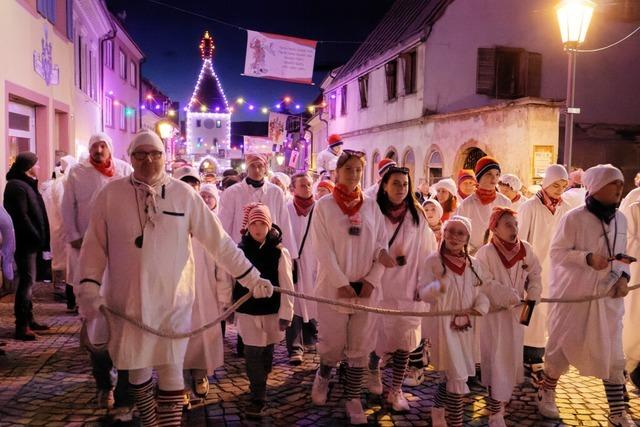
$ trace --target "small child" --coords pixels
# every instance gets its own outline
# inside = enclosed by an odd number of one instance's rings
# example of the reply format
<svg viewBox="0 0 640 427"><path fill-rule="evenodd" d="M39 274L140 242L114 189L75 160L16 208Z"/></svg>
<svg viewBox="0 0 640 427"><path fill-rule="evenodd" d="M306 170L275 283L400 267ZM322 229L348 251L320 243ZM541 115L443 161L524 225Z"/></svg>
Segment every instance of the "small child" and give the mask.
<svg viewBox="0 0 640 427"><path fill-rule="evenodd" d="M516 307L525 296L527 301L539 301L541 293L541 266L530 245L518 238L518 224L515 211L511 209L495 207L489 222L489 229L492 234L490 242L479 249L475 256L493 280L485 284L492 308L505 308L507 309L490 313L480 320L482 383L489 388L488 407L490 411L489 427L506 427L504 420L504 405L510 400L514 386L523 381L524 370L521 362L523 355L524 326L519 322L520 307Z"/></svg>
<svg viewBox="0 0 640 427"><path fill-rule="evenodd" d="M432 318L433 365L440 374L442 381L439 385L431 412L433 427L446 426L445 413L445 404L450 416L451 426L463 426L463 395L469 392L467 384L468 377L475 375L474 350L474 336L475 322L471 317L487 314L489 307L489 301L482 291L483 273L478 264L467 252L472 229L468 218L454 215L445 223L442 243L439 252L431 255L426 259L425 272L419 294L421 301L430 302L432 311L457 310L469 309L467 313L450 316L441 316Z"/></svg>
<svg viewBox="0 0 640 427"><path fill-rule="evenodd" d="M440 244L442 237L442 224L443 209L439 202L435 199L428 199L423 202L422 206L425 212L428 224L431 230L434 234L436 238L437 243Z"/></svg>
<svg viewBox="0 0 640 427"><path fill-rule="evenodd" d="M290 296L274 293L271 297L260 299L251 298L236 310L235 320L238 331L245 344L245 356L247 375L250 382L250 402L244 413L250 417L261 417L264 413L266 402L266 390L267 378L273 363L274 344L283 340L285 331L290 324L293 316L293 302ZM244 212L241 241L238 246L244 254L261 273L261 277L267 279L276 287L293 290L291 257L287 249L282 246L282 232L272 221L270 212L267 206L261 203L252 203L244 207ZM236 282L233 289L233 302L237 301L249 291Z"/></svg>

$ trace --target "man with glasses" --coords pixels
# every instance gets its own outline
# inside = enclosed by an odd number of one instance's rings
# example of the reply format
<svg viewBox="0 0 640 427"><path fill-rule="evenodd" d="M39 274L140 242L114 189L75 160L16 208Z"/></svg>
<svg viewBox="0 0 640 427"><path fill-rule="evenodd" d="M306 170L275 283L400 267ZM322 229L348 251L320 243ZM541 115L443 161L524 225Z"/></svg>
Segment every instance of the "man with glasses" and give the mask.
<svg viewBox="0 0 640 427"><path fill-rule="evenodd" d="M113 150L111 137L103 133L98 133L91 136L89 143L89 158L73 166L67 172L68 176L65 182L61 208L61 212L64 234L70 246L68 253L67 268L67 281L73 285L78 284L76 277L77 263L96 194L110 181L127 176L132 172L131 165L112 156ZM114 405L115 372L113 373L113 365L108 353L104 351L91 352L88 348L92 363L92 372L96 381L97 393L97 401L100 408L111 409ZM117 394L119 407L122 399L126 400L126 373L122 372L118 375L121 379ZM67 307L72 310L77 310L74 301ZM89 327L95 328L96 324Z"/></svg>
<svg viewBox="0 0 640 427"><path fill-rule="evenodd" d="M103 305L127 315L152 328L173 333L186 333L192 329L191 320L195 294L194 269L190 238L196 238L213 258L257 298L270 297L273 292L272 284L261 276L225 232L217 217L211 213L198 194L189 185L166 175L164 148L159 136L149 131L142 131L133 138L128 150L134 170L131 176L110 182L97 196L80 256L79 286L78 299L81 314L90 320L102 317L99 308ZM182 369L189 339L162 338L116 317L111 316L108 347L116 367L129 370L129 383L143 425L181 425L184 385ZM157 371L158 387L156 412L155 388L152 378L152 369Z"/></svg>

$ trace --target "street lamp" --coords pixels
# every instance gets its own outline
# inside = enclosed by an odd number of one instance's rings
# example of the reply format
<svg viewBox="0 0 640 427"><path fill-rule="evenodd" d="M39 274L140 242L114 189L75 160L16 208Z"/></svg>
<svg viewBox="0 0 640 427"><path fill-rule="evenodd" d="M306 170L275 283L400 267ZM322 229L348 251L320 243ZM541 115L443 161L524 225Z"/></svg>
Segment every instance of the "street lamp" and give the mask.
<svg viewBox="0 0 640 427"><path fill-rule="evenodd" d="M568 56L567 90L565 124L564 153L564 160L568 170L570 170L572 163L573 119L574 114L579 113L579 109L574 107L575 90L576 58L577 48L585 39L595 6L595 2L588 0L563 0L556 7L556 13L563 43Z"/></svg>
<svg viewBox="0 0 640 427"><path fill-rule="evenodd" d="M171 139L173 136L174 129L174 125L168 120L162 119L157 122L156 126L157 132L165 144L167 163L172 162L174 158L174 152L173 147L171 143Z"/></svg>

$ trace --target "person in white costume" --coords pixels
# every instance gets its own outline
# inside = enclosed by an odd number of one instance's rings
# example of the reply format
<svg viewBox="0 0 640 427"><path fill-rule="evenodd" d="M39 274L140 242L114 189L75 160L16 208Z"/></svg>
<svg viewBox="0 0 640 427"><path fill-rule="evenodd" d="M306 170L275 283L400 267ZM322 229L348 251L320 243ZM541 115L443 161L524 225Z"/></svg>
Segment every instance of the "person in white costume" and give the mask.
<svg viewBox="0 0 640 427"><path fill-rule="evenodd" d="M573 209L562 218L551 244L550 254L552 266L550 298L584 298L605 292L609 297L592 301L568 304L554 303L550 305L548 317L549 335L545 358L544 379L538 392L538 411L544 416L552 418L560 416L555 400L555 390L559 377L568 371L570 365L574 366L581 375L598 377L603 380L610 412L609 425L629 427L636 425L626 411L623 392L625 381L624 370L625 362L622 344L622 322L624 311L623 297L628 293L629 268L627 259L622 256L626 252L627 222L623 214L617 210L622 194L624 178L620 170L610 165L597 165L584 172L583 181L588 192L585 206Z"/></svg>
<svg viewBox="0 0 640 427"><path fill-rule="evenodd" d="M141 131L132 140L128 149L134 170L130 176L109 182L98 194L95 200L88 228L84 235L79 264L78 301L81 315L91 321L101 316L99 309L101 304L125 314L152 328L179 333L190 331L195 293L194 272L191 238L199 240L210 254L257 297L269 297L273 291L272 283L263 279L224 231L216 216L211 213L196 192L186 184L168 176L164 170L165 159L164 146L158 135L148 131ZM132 324L112 316L108 348L115 366L129 371L129 382L143 425L180 425L184 384L182 371L188 340L163 338L144 331ZM159 388L156 407L152 377L152 368L157 370ZM105 342L104 331L89 336L93 343Z"/></svg>
<svg viewBox="0 0 640 427"><path fill-rule="evenodd" d="M481 350L482 382L488 389L489 427L506 427L504 419L505 405L510 401L514 387L523 381L523 339L525 326L520 323L521 307L515 307L523 300L539 302L541 294L541 266L531 246L518 238L518 224L515 211L509 208L494 208L489 225L492 235L490 242L478 250L476 257L492 280L485 284L492 308L500 311L492 312L481 318Z"/></svg>
<svg viewBox="0 0 640 427"><path fill-rule="evenodd" d="M80 251L97 194L108 182L130 175L132 169L130 164L113 157L113 149L111 137L104 133L96 133L90 137L88 145L89 151L89 156L69 169L64 185L61 208L62 223L68 247L67 262L67 281L75 288L78 284L77 270ZM121 369L118 373L118 380L115 385L111 372L113 368L113 363L107 351L101 350L97 348L87 348L92 362L92 373L96 381L98 406L105 408L121 405L119 397L128 394L126 390L128 380L126 372ZM100 320L87 324L90 330L105 327L99 324ZM74 302L75 298L68 294L68 301ZM68 304L69 309L76 309L74 304ZM114 396L114 387L119 390Z"/></svg>
<svg viewBox="0 0 640 427"><path fill-rule="evenodd" d="M568 183L568 175L564 165L554 164L546 169L540 190L530 199L523 203L518 210L519 238L529 243L542 266L542 296L548 296L550 287L551 263L549 252L550 245L558 224L571 207L564 199L565 190ZM524 364L527 377L530 377L535 384L541 380L544 351L547 340L547 318L548 304L541 304L534 307L533 313L529 324L524 333Z"/></svg>
<svg viewBox="0 0 640 427"><path fill-rule="evenodd" d="M473 226L472 233L469 244L469 251L472 256L484 243L484 239L490 216L494 207L510 207L511 203L509 199L495 190L501 173L500 165L493 157L485 156L478 160L475 167L475 175L478 182L478 187L474 193L463 200L456 212L457 215L469 218Z"/></svg>
<svg viewBox="0 0 640 427"><path fill-rule="evenodd" d="M377 197L377 201L385 218L384 224L389 241L389 251L395 265L386 269L381 280L382 298L379 305L383 308L412 311L426 311L426 305L416 300L418 286L424 273L421 269L426 258L436 250L436 240L427 223L424 212L416 200L408 169L392 166L383 175ZM378 324L379 335L375 353L380 356L387 354L391 354L392 380L386 401L390 403L395 411L408 411L410 407L401 389L407 368L410 352L417 347L421 339L421 317L382 316ZM383 390L378 357L376 357L370 371L369 391L380 395Z"/></svg>
<svg viewBox="0 0 640 427"><path fill-rule="evenodd" d="M640 335L637 330L640 320L640 290L635 290L628 295L625 299L625 314L623 324L623 348L627 360L626 364L626 368L633 383L640 388ZM625 215L628 224L627 235L627 254L640 260L640 202L636 202L625 208L625 210L619 209ZM634 285L640 283L640 262L631 263L630 270L630 283Z"/></svg>
<svg viewBox="0 0 640 427"><path fill-rule="evenodd" d="M378 179L375 183L368 187L364 191L364 196L375 199L377 196L379 185L386 172L392 167L396 167L397 163L393 160L388 158L384 158L378 162L377 169L378 175Z"/></svg>
<svg viewBox="0 0 640 427"><path fill-rule="evenodd" d="M450 178L445 178L434 184L433 187L436 193L435 198L439 203L443 210L443 214L441 218L442 222L444 222L450 218L455 212L459 204L459 200L457 194L458 191L454 180Z"/></svg>
<svg viewBox="0 0 640 427"><path fill-rule="evenodd" d="M380 297L380 281L384 268L379 259L386 250L388 244L383 217L375 200L363 196L359 184L363 173L365 152L344 150L337 164L337 184L331 196L325 196L316 202L311 228L311 236L318 261L318 273L315 295L347 302L375 305ZM317 308L319 337L317 350L320 356L320 366L316 374L312 389L312 403L322 406L326 403L329 382L332 369L340 361L347 360L346 411L352 424L367 424L360 397L363 378L369 355L376 345L370 338L376 323L373 314L320 303Z"/></svg>
<svg viewBox="0 0 640 427"><path fill-rule="evenodd" d="M317 160L317 172L321 175L330 173L333 169L332 162L335 166L335 163L341 154L344 142L339 134L330 134L327 140L328 145L327 148L318 153Z"/></svg>
<svg viewBox="0 0 640 427"><path fill-rule="evenodd" d="M586 190L582 184L582 176L584 172L582 169L578 168L578 169L572 171L569 175L569 188L563 193L562 198L568 205L572 210L572 208L584 205L586 196Z"/></svg>
<svg viewBox="0 0 640 427"><path fill-rule="evenodd" d="M522 186L521 180L515 175L511 174L502 174L499 179L498 184L498 188L499 192L507 197L512 203L511 208L516 211L522 203L526 201L526 199L521 192Z"/></svg>
<svg viewBox="0 0 640 427"><path fill-rule="evenodd" d="M452 316L439 316L431 319L432 341L433 347L432 360L434 368L440 373L441 381L438 387L431 412L432 426L446 426L445 415L445 406L449 413L451 426L462 426L463 418L463 395L469 392L467 381L468 377L475 375L474 332L478 323L472 317L486 314L489 309L489 301L484 292L483 284L488 280L481 267L468 252L469 239L472 233L472 225L468 218L455 215L444 224L443 242L440 246L439 252L431 255L425 261L425 275L421 279L419 294L421 300L429 303L432 311L455 310L468 310L465 314Z"/></svg>
<svg viewBox="0 0 640 427"><path fill-rule="evenodd" d="M331 195L335 186L335 184L330 180L326 179L318 182L316 186L316 191L315 196L314 196L316 201L325 196L330 195Z"/></svg>
<svg viewBox="0 0 640 427"><path fill-rule="evenodd" d="M315 202L312 192L312 182L310 176L306 173L300 173L292 176L293 198L287 205L297 246L299 252L298 257L294 262L294 286L297 291L311 296L315 291L315 285L317 274L317 258L314 251L310 230ZM294 315L291 326L286 332L286 343L289 356L289 360L292 365L302 364L305 347L315 346L317 337L317 317L316 302L295 298L294 303Z"/></svg>
<svg viewBox="0 0 640 427"><path fill-rule="evenodd" d="M279 187L282 191L284 195L287 202L290 201L292 197L290 189L291 185L291 178L286 174L282 172L276 172L272 174L270 181L273 184Z"/></svg>
<svg viewBox="0 0 640 427"><path fill-rule="evenodd" d="M243 337L245 345L245 365L250 384L250 401L244 412L250 417L261 417L265 411L267 378L272 369L273 361L274 345L284 339L284 331L290 326L293 315L293 297L277 293L266 299L251 298L236 310L235 319L239 334ZM244 208L242 228L243 236L238 246L261 274L261 276L282 289L293 290L291 257L281 243L281 234L279 228L272 223L269 209L262 203L251 203ZM233 302L237 301L249 291L236 281L233 285Z"/></svg>
<svg viewBox="0 0 640 427"><path fill-rule="evenodd" d="M216 213L218 212L218 208L219 192L216 186L212 184L202 184L200 187L200 194L204 201L207 206L212 212Z"/></svg>

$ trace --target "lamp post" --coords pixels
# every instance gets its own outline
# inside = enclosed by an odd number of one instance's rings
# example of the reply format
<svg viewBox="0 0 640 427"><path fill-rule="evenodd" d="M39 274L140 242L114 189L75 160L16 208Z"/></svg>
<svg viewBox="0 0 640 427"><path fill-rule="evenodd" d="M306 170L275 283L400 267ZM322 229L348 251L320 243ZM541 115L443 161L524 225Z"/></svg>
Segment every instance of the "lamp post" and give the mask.
<svg viewBox="0 0 640 427"><path fill-rule="evenodd" d="M556 7L556 13L563 43L568 55L567 89L565 123L564 152L564 161L569 172L572 162L573 124L574 119L573 115L580 112L574 107L575 89L576 61L576 55L578 47L585 39L595 6L594 2L590 0L563 0Z"/></svg>
<svg viewBox="0 0 640 427"><path fill-rule="evenodd" d="M167 164L171 163L174 159L174 152L173 147L171 143L171 139L173 136L174 129L174 125L168 120L163 119L158 121L156 125L157 129L157 132L165 143L165 148L167 156Z"/></svg>

